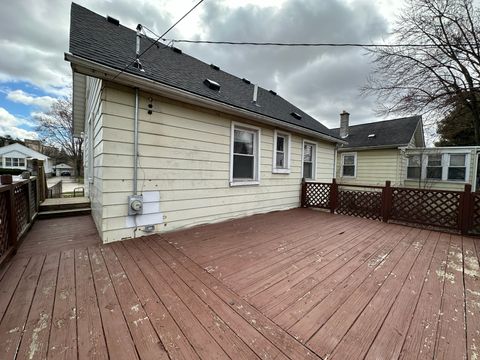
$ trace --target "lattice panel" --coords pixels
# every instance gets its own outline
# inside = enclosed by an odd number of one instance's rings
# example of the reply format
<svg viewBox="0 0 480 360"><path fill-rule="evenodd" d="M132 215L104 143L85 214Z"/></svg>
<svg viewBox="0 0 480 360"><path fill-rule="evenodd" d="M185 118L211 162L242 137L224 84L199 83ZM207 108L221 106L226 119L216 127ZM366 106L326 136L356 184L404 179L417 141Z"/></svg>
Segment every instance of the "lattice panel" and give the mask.
<svg viewBox="0 0 480 360"><path fill-rule="evenodd" d="M37 192L36 187L37 185L36 180L32 180L30 186L30 212L32 216L37 212Z"/></svg>
<svg viewBox="0 0 480 360"><path fill-rule="evenodd" d="M345 215L361 217L376 220L380 220L382 215L382 193L377 191L349 190L338 190L338 199L336 212Z"/></svg>
<svg viewBox="0 0 480 360"><path fill-rule="evenodd" d="M327 208L327 210L330 206L330 198L331 184L325 183L306 183L306 207Z"/></svg>
<svg viewBox="0 0 480 360"><path fill-rule="evenodd" d="M422 189L416 189L394 188L392 194L392 208L390 216L391 220L396 220L415 223L432 226L455 228L459 228L459 217L460 193L454 192L433 191Z"/></svg>
<svg viewBox="0 0 480 360"><path fill-rule="evenodd" d="M22 233L28 223L28 207L29 207L27 194L28 190L28 184L24 184L14 188L15 205L15 212L17 223L17 236L19 237Z"/></svg>
<svg viewBox="0 0 480 360"><path fill-rule="evenodd" d="M4 191L0 193L0 257L8 250L10 242L9 229L9 211L8 192Z"/></svg>
<svg viewBox="0 0 480 360"><path fill-rule="evenodd" d="M472 196L473 206L472 221L472 225L470 231L471 232L475 234L480 234L480 193L473 193Z"/></svg>

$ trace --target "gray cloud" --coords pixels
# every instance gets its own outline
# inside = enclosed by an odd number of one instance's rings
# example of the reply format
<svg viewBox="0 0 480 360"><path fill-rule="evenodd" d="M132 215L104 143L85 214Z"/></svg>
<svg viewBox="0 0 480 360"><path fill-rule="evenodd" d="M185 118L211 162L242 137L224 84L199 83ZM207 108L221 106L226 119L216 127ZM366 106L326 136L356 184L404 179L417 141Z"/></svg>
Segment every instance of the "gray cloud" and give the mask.
<svg viewBox="0 0 480 360"><path fill-rule="evenodd" d="M369 59L363 55L361 49L341 48L277 48L267 47L179 44L186 52L209 63L215 63L227 71L241 77L246 77L264 87L278 91L280 95L297 105L330 127L337 125L338 114L344 109L352 114L352 122L374 121L372 98L358 98L358 88L363 84L370 69ZM232 7L223 1L206 1L189 17L182 24L196 24L196 27L180 26L168 34L169 38L201 38L213 40L297 42L372 42L387 35L388 24L375 2L364 0L287 0L279 7L264 7L250 4ZM55 95L65 93L71 80L69 65L63 59L63 53L68 51L69 17L70 2L62 0L39 0L35 1L17 0L3 4L0 16L0 53L0 81L26 81ZM178 16L167 11L173 6L171 1L139 2L133 3L129 0L107 1L79 0L80 4L102 15L110 15L117 18L126 26L133 28L140 22L159 33L169 27ZM188 10L194 2L178 4Z"/></svg>

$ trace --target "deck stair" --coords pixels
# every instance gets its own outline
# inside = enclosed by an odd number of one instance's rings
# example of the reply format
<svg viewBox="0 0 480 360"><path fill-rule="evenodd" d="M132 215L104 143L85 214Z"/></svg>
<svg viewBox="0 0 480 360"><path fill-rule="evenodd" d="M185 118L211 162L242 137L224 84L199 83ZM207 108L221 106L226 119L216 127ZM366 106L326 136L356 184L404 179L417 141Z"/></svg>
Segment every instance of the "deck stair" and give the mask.
<svg viewBox="0 0 480 360"><path fill-rule="evenodd" d="M42 219L60 217L81 215L90 214L91 212L91 207L90 200L85 197L73 197L71 198L54 198L46 199L39 207L38 219Z"/></svg>

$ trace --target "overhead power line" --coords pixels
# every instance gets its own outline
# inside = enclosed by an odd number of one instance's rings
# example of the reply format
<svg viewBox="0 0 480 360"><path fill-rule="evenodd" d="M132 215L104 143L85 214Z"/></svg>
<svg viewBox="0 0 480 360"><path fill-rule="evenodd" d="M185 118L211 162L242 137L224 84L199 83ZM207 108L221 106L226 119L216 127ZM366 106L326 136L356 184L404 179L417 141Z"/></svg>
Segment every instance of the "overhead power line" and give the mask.
<svg viewBox="0 0 480 360"><path fill-rule="evenodd" d="M438 45L430 44L373 44L351 43L299 43L277 42L251 42L229 41L196 40L178 39L166 39L162 37L161 41L169 41L173 43L187 43L198 44L233 45L267 46L274 46L297 47L361 47L365 48L378 47L438 47Z"/></svg>
<svg viewBox="0 0 480 360"><path fill-rule="evenodd" d="M201 0L195 5L186 13L178 20L172 25L161 35L147 47L144 51L139 54L138 58L139 58L143 55L161 40L168 33L186 17L197 7L205 0ZM114 80L121 74L129 67L134 64L135 60L136 59L134 59L120 71L114 76L112 80Z"/></svg>

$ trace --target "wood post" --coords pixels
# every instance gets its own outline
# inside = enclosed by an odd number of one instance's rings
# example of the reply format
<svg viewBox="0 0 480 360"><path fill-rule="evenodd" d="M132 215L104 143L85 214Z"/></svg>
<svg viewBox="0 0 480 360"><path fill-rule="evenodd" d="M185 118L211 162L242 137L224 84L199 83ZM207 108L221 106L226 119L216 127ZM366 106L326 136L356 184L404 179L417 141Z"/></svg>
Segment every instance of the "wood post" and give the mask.
<svg viewBox="0 0 480 360"><path fill-rule="evenodd" d="M464 191L460 198L459 211L459 229L463 235L467 235L472 225L473 208L472 203L472 188L471 184L465 184Z"/></svg>
<svg viewBox="0 0 480 360"><path fill-rule="evenodd" d="M17 222L16 209L14 189L15 189L15 184L10 184L12 185L7 185L10 187L9 192L9 230L10 243L9 245L15 248L16 246L18 234L17 233Z"/></svg>
<svg viewBox="0 0 480 360"><path fill-rule="evenodd" d="M383 222L388 222L390 217L392 205L392 194L391 181L387 180L385 184L385 186L382 190L382 218Z"/></svg>
<svg viewBox="0 0 480 360"><path fill-rule="evenodd" d="M338 205L338 185L335 178L333 178L332 181L331 189L330 194L330 212L333 214L335 211Z"/></svg>
<svg viewBox="0 0 480 360"><path fill-rule="evenodd" d="M301 184L301 192L300 207L308 207L308 205L306 199L306 186L307 186L305 178L303 176Z"/></svg>

